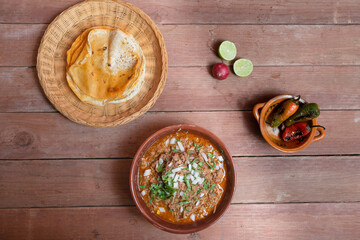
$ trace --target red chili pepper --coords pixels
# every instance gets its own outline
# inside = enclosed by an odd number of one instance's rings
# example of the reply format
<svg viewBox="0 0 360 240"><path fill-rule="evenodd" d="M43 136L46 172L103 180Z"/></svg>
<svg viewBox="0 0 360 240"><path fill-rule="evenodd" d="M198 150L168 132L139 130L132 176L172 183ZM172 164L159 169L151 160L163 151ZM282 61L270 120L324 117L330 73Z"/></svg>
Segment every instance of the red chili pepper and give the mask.
<svg viewBox="0 0 360 240"><path fill-rule="evenodd" d="M310 133L311 129L309 125L305 122L301 122L303 123L297 123L289 127L285 128L284 132L282 133L282 137L283 141L287 142L290 141L301 138L301 137L305 136Z"/></svg>
<svg viewBox="0 0 360 240"><path fill-rule="evenodd" d="M305 122L301 122L292 125L289 127L285 128L285 129L282 134L282 140L286 142L298 139L303 137L309 134L310 133L312 128L315 127L322 127L325 129L323 126L316 125L312 126Z"/></svg>

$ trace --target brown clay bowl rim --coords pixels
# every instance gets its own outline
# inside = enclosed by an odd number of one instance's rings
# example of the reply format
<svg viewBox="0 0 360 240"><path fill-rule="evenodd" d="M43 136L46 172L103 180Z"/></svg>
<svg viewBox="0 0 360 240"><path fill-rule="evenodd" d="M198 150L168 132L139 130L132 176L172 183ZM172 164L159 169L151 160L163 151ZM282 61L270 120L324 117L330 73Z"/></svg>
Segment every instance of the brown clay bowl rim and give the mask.
<svg viewBox="0 0 360 240"><path fill-rule="evenodd" d="M278 150L282 152L289 153L291 153L299 151L306 148L313 140L317 131L316 128L312 128L312 129L308 138L299 146L295 148L290 149L279 146L267 138L265 131L266 126L264 125L264 121L262 121L264 118L267 110L275 101L283 99L284 100L289 99L295 97L295 95L292 95L288 94L286 95L279 95L273 98L266 102L266 104L262 107L259 120L259 124L262 135L269 145ZM316 118L312 120L312 125L318 125L317 122ZM306 102L305 100L301 98L301 99L305 104Z"/></svg>
<svg viewBox="0 0 360 240"><path fill-rule="evenodd" d="M216 135L205 129L195 125L180 124L166 127L159 130L146 139L139 148L134 157L131 165L130 174L130 188L131 194L136 206L147 220L152 224L162 230L173 233L180 234L186 234L201 231L215 223L225 212L228 208L235 191L236 177L235 165L233 161L232 156L225 145ZM174 227L165 226L160 222L158 217L149 211L147 213L144 209L149 209L143 199L136 194L138 191L136 177L138 173L138 167L137 163L141 160L141 158L150 146L159 138L179 130L180 129L185 131L188 130L192 132L199 133L208 138L211 142L215 143L222 148L225 159L228 163L228 172L230 172L228 181L232 183L227 188L221 201L227 201L223 207L214 213L205 218L207 222L198 221L196 226L193 224L179 224L173 223ZM177 224L179 226L189 226L189 228L183 229L176 229ZM224 197L227 195L226 200Z"/></svg>

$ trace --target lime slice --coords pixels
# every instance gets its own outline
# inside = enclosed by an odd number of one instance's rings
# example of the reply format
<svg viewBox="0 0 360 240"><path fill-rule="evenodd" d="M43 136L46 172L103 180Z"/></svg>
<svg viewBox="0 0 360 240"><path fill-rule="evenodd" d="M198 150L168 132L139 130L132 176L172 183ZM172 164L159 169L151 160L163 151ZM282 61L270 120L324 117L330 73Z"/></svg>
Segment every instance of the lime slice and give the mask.
<svg viewBox="0 0 360 240"><path fill-rule="evenodd" d="M235 74L240 77L246 77L250 75L252 73L253 69L253 65L251 61L247 59L239 59L234 62L233 69Z"/></svg>
<svg viewBox="0 0 360 240"><path fill-rule="evenodd" d="M229 41L223 41L220 45L218 51L220 57L224 60L229 61L233 60L236 56L237 52L236 47L234 43Z"/></svg>

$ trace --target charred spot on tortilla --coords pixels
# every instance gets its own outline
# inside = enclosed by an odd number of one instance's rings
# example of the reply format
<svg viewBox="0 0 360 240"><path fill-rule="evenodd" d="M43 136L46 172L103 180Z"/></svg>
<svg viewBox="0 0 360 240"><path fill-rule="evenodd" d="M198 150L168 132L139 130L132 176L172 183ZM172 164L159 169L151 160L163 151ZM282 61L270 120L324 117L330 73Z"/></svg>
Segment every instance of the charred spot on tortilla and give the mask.
<svg viewBox="0 0 360 240"><path fill-rule="evenodd" d="M107 27L95 27L89 29L84 32L76 39L67 53L67 62L66 75L67 81L71 89L81 101L95 105L102 106L108 103L117 103L127 101L136 95L140 90L145 78L145 58L142 50L138 42L129 34L119 29Z"/></svg>

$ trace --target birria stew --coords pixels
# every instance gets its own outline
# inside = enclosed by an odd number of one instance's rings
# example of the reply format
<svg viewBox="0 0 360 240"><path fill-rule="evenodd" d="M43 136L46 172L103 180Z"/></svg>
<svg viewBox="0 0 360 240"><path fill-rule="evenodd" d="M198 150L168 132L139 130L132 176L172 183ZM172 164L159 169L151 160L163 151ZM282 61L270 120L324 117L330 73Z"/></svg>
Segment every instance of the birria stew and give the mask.
<svg viewBox="0 0 360 240"><path fill-rule="evenodd" d="M210 214L215 213L217 207L226 189L226 167L225 160L222 153L222 149L217 148L208 140L199 135L184 131L178 131L157 140L147 151L141 160L139 172L139 190L145 202L152 212L167 221L186 224L201 220Z"/></svg>

